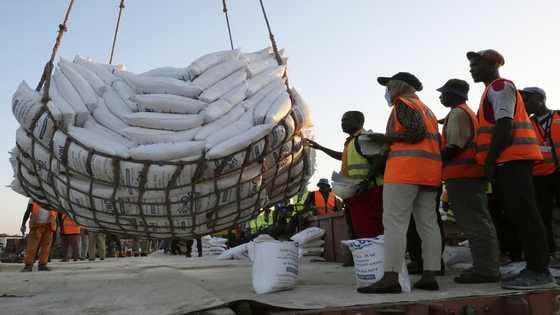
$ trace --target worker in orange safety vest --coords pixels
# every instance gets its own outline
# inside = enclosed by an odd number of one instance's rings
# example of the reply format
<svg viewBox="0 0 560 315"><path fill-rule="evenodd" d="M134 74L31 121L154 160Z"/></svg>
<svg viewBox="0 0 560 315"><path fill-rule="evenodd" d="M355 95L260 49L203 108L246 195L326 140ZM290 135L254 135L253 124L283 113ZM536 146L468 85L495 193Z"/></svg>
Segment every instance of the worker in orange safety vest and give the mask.
<svg viewBox="0 0 560 315"><path fill-rule="evenodd" d="M554 254L556 251L552 227L554 204L559 204L560 200L560 175L559 171L560 161L560 112L548 109L546 105L546 95L545 91L537 87L529 87L520 91L523 97L526 107L527 112L531 117L531 121L535 130L544 159L535 163L533 167L533 177L537 204L546 228L547 237L549 248L549 253Z"/></svg>
<svg viewBox="0 0 560 315"><path fill-rule="evenodd" d="M21 229L22 235L25 235L27 221L30 217L29 226L29 233L27 237L27 243L24 261L25 265L21 272L31 272L34 262L38 255L39 261L38 271L50 271L47 265L51 249L51 245L53 240L53 235L57 228L56 218L57 214L56 210L47 205L42 204L38 202L30 200L26 211L23 218Z"/></svg>
<svg viewBox="0 0 560 315"><path fill-rule="evenodd" d="M478 112L479 125L477 135L476 158L478 163L484 167L486 179L492 183L493 192L503 210L513 223L522 246L527 264L523 271L511 278L503 279L502 287L508 289L542 289L555 287L556 283L549 270L549 253L544 224L536 205L532 174L534 162L543 160L537 137L525 108L524 100L512 81L500 77L499 68L505 63L502 54L490 49L477 52L468 52L466 56L470 63L470 71L474 82L483 82L485 86Z"/></svg>
<svg viewBox="0 0 560 315"><path fill-rule="evenodd" d="M59 220L61 228L61 232L63 252L63 261L66 262L71 258L75 261L79 260L80 256L80 236L81 230L79 225L66 213L62 214L59 214Z"/></svg>
<svg viewBox="0 0 560 315"><path fill-rule="evenodd" d="M343 209L340 201L331 190L331 187L328 179L323 178L318 181L317 188L318 186L319 190L309 193L305 201L304 206L304 212L312 211L314 216L321 216L333 214Z"/></svg>

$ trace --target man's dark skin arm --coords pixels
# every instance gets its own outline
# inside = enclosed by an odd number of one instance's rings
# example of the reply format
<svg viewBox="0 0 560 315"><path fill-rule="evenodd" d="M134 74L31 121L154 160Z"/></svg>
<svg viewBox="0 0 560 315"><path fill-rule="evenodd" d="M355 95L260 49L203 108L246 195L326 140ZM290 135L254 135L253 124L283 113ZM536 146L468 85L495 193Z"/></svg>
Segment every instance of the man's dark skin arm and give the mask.
<svg viewBox="0 0 560 315"><path fill-rule="evenodd" d="M441 153L442 160L444 161L448 161L459 155L462 151L463 153L463 149L455 145L453 145L444 148Z"/></svg>
<svg viewBox="0 0 560 315"><path fill-rule="evenodd" d="M327 148L320 145L314 141L309 139L305 139L306 144L315 149L318 150L322 151L331 157L337 160L341 161L342 159L342 152L332 150Z"/></svg>
<svg viewBox="0 0 560 315"><path fill-rule="evenodd" d="M23 234L25 231L25 226L30 216L32 209L32 203L29 203L25 213L23 217L21 229Z"/></svg>
<svg viewBox="0 0 560 315"><path fill-rule="evenodd" d="M493 180L495 173L496 161L501 153L505 148L511 144L512 140L512 132L513 128L512 119L508 118L502 118L497 121L495 128L493 136L488 153L485 164L485 174L488 180Z"/></svg>

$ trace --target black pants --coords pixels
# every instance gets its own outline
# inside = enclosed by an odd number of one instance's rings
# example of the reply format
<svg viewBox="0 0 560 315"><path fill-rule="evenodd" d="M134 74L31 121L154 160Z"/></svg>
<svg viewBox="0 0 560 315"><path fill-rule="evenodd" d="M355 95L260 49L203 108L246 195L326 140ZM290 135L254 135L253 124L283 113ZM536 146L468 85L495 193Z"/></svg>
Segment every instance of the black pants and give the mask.
<svg viewBox="0 0 560 315"><path fill-rule="evenodd" d="M411 216L411 220L407 232L407 249L410 258L412 262L417 264L422 267L423 265L422 253L421 240L416 228L415 223L413 216ZM435 209L442 242L442 252L443 254L444 246L443 223L439 209L440 205L440 201L442 193L442 189L440 187L436 196L436 207ZM442 268L444 266L442 263Z"/></svg>
<svg viewBox="0 0 560 315"><path fill-rule="evenodd" d="M560 174L556 172L552 174L544 176L536 176L533 178L534 182L537 206L540 212L544 224L546 228L546 234L550 253L554 253L556 250L553 234L552 221L553 219L552 214L556 204L558 204L560 193Z"/></svg>
<svg viewBox="0 0 560 315"><path fill-rule="evenodd" d="M519 237L514 225L505 213L504 208L499 202L495 193L487 194L489 212L490 212L497 233L499 244L501 254L506 256L513 261L519 261L523 260L523 251Z"/></svg>
<svg viewBox="0 0 560 315"><path fill-rule="evenodd" d="M521 241L527 263L527 269L537 272L546 272L549 262L549 255L548 244L544 225L536 204L532 173L533 161L511 161L496 167L496 172L493 187L497 199L499 203L503 208L506 215L513 224Z"/></svg>

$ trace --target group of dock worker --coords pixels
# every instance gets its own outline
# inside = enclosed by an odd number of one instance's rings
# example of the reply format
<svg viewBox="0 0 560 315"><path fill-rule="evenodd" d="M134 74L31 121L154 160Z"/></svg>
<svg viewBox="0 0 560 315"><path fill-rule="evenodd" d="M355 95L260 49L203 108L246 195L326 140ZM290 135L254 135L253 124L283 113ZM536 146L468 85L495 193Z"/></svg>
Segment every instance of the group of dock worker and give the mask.
<svg viewBox="0 0 560 315"><path fill-rule="evenodd" d="M547 109L545 92L541 88L533 87L518 90L513 82L500 76L499 69L505 62L503 56L493 49L466 53L474 83L484 83L485 89L476 115L467 104L469 84L461 79L449 79L439 90L441 103L450 110L443 122L443 131L439 133L437 118L417 94L423 87L421 81L413 74L400 72L390 77L378 77L377 82L386 87L385 98L391 110L385 133L367 133L370 141L388 144L385 163L376 162L361 153L354 140L364 132L364 116L361 112L349 111L342 118L342 130L349 135L342 153L328 149L311 140L306 140L307 145L342 161L342 175L364 179L353 201L345 200L353 218L352 222L367 231L356 236L367 237L384 234L384 275L378 282L357 290L362 293L401 293L398 273L404 262L407 243L407 231L412 214L421 240L423 267L422 276L413 286L418 289L439 290L436 276L441 269L442 240L435 212L438 192L444 182L458 224L468 240L473 259L473 267L464 271L453 280L458 283L469 284L502 282L502 287L508 289L534 289L555 287L555 280L549 272L550 253L555 251L551 228L551 214L560 193L559 157L560 153L560 113ZM500 249L498 236L488 206L487 195L489 188L512 225L511 233L518 235L527 267L514 277L500 278ZM370 163L371 167L367 168L353 166ZM383 176L382 182L377 179L380 171ZM362 220L369 217L383 220ZM352 173L351 169L361 171Z"/></svg>

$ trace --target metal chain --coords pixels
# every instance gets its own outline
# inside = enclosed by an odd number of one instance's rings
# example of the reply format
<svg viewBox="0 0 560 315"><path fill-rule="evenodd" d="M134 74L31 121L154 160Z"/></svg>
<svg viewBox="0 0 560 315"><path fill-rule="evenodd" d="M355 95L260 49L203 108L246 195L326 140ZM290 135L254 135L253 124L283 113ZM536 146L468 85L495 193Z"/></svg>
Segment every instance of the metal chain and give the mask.
<svg viewBox="0 0 560 315"><path fill-rule="evenodd" d="M123 11L125 7L124 0L121 0L120 3L119 8L119 12L117 21L114 34L113 40L112 47L109 60L109 64L112 64L113 59L119 30L120 23Z"/></svg>

